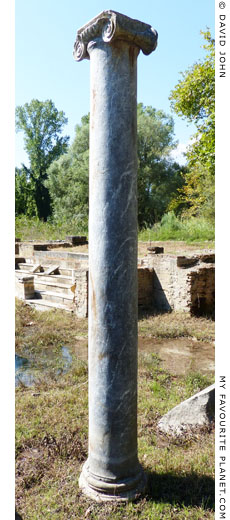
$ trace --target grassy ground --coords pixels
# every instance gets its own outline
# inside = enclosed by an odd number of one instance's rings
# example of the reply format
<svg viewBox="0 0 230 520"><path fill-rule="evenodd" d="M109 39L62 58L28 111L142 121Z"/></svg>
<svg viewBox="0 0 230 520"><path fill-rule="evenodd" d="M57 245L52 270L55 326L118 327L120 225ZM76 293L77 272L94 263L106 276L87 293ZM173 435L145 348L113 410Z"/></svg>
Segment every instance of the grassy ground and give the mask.
<svg viewBox="0 0 230 520"><path fill-rule="evenodd" d="M164 369L158 356L150 352L139 351L139 367L138 434L139 458L148 476L147 495L136 502L124 505L96 504L89 501L79 491L78 480L82 464L87 455L88 416L87 403L87 362L78 358L79 346L87 350L87 321L56 310L42 313L34 310L20 301L16 301L16 353L23 356L39 357L39 351L46 349L57 354L64 343L72 351L73 363L69 372L61 376L51 369L32 387L20 386L16 388L16 508L23 520L80 520L84 519L106 520L110 518L117 520L129 519L134 520L183 520L187 518L193 520L214 519L214 427L198 429L175 439L157 432L157 422L161 416L177 404L213 382L213 375L193 373L177 376ZM194 318L178 313L172 313L159 316L139 316L139 333L143 336L173 338L182 337L194 337L200 342L214 340L214 323L206 318Z"/></svg>
<svg viewBox="0 0 230 520"><path fill-rule="evenodd" d="M208 242L213 243L215 238L215 234L214 223L204 218L192 217L188 219L181 219L175 216L173 211L163 216L161 221L150 228L139 230L138 239L145 242L150 241L183 241L188 244L195 243L204 244ZM78 220L54 222L52 220L44 222L35 217L28 217L22 215L16 217L15 224L15 236L23 241L30 240L50 240L65 239L67 235L84 235L88 236L88 222Z"/></svg>

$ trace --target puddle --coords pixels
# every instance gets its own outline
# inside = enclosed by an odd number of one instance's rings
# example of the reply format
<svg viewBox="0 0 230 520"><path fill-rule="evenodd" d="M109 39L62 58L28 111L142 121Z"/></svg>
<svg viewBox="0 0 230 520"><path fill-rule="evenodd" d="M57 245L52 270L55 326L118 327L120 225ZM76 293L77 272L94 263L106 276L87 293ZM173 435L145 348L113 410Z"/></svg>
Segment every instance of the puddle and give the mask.
<svg viewBox="0 0 230 520"><path fill-rule="evenodd" d="M160 340L155 338L143 337L139 336L138 340L139 346L139 351L142 352L154 353L158 355L162 361L162 367L174 375L181 375L189 373L191 371L196 372L207 373L214 372L215 368L215 353L214 344L206 342L201 342L195 341L191 338L164 339Z"/></svg>
<svg viewBox="0 0 230 520"><path fill-rule="evenodd" d="M66 373L72 365L73 359L69 348L63 345L59 350L54 351L46 349L32 352L28 357L23 357L15 353L15 385L18 386L20 382L27 386L32 386L37 381L51 375L60 376Z"/></svg>
<svg viewBox="0 0 230 520"><path fill-rule="evenodd" d="M190 372L213 373L215 369L215 352L213 343L195 341L191 338L161 339L157 338L138 336L138 342L139 352L154 353L158 355L162 362L162 367L174 375L182 375ZM26 386L31 386L39 380L49 377L60 377L71 369L73 365L75 358L79 360L87 363L87 337L76 337L77 341L74 347L70 348L63 346L58 349L46 349L36 348L23 351L23 356L15 354L15 383L17 387L21 382Z"/></svg>

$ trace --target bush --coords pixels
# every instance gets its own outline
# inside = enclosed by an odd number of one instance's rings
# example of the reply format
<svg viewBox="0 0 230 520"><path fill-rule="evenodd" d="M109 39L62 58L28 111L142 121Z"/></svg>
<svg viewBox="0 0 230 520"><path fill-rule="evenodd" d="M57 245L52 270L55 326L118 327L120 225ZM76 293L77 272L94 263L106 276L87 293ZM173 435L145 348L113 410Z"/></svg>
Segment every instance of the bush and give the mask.
<svg viewBox="0 0 230 520"><path fill-rule="evenodd" d="M189 242L200 241L214 240L215 234L214 224L203 217L191 217L188 219L182 219L178 217L171 211L163 216L160 223L155 224L151 229L142 230L139 234L139 239L144 241L149 240L157 241L172 240L177 240Z"/></svg>
<svg viewBox="0 0 230 520"><path fill-rule="evenodd" d="M80 216L77 218L70 220L55 220L48 219L45 223L43 220L39 220L38 217L32 217L30 218L24 215L16 216L15 227L15 236L25 241L28 240L50 240L65 239L66 235L88 234L88 228L87 221Z"/></svg>

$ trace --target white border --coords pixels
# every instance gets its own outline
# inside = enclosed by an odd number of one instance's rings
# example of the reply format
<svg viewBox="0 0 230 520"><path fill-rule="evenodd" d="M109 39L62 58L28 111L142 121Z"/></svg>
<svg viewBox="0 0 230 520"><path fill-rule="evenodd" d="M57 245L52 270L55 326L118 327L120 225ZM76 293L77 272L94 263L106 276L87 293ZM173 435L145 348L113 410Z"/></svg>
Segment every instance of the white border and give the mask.
<svg viewBox="0 0 230 520"><path fill-rule="evenodd" d="M230 452L229 448L230 438L230 344L228 326L230 321L229 306L230 285L228 267L228 260L230 251L229 242L230 206L230 184L229 180L230 174L230 84L230 0L225 0L225 3L216 0L215 7L216 71L215 77L216 83L216 439L215 443L216 449L215 474L216 520L230 517ZM220 447L224 437L220 438L220 422L222 415L221 405L225 411L226 439L226 450L222 451ZM221 491L220 482L220 464L226 455L226 467L226 493ZM227 59L224 63L226 75L221 77L221 55ZM225 376L226 380L225 388L221 388L221 376ZM220 22L227 24L220 28ZM220 40L225 40L224 44L220 44ZM226 396L221 399L221 395Z"/></svg>

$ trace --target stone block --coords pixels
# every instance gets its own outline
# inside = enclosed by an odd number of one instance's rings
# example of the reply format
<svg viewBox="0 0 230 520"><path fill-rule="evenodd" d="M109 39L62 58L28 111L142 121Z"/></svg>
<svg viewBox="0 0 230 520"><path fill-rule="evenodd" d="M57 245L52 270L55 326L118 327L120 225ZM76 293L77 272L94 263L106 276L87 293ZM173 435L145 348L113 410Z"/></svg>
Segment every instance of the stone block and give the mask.
<svg viewBox="0 0 230 520"><path fill-rule="evenodd" d="M78 245L83 245L88 243L87 241L87 237L85 236L66 236L66 238L73 246Z"/></svg>
<svg viewBox="0 0 230 520"><path fill-rule="evenodd" d="M80 318L86 318L88 315L88 270L84 269L79 269L81 270L76 270L74 274L76 284L75 293L75 298L74 298L76 309L76 316Z"/></svg>
<svg viewBox="0 0 230 520"><path fill-rule="evenodd" d="M25 276L16 277L15 286L16 284L16 296L21 299L33 299L34 297L34 278L33 276L23 275Z"/></svg>
<svg viewBox="0 0 230 520"><path fill-rule="evenodd" d="M34 251L34 246L33 244L25 243L20 243L19 246L19 255L26 257L26 258L33 257Z"/></svg>
<svg viewBox="0 0 230 520"><path fill-rule="evenodd" d="M212 420L213 422L215 415L215 385L213 384L176 406L161 418L158 424L158 428L165 433L173 435L181 435L184 431L194 427L209 425Z"/></svg>
<svg viewBox="0 0 230 520"><path fill-rule="evenodd" d="M195 266L199 262L199 258L195 257L178 256L177 259L177 266L181 268L186 268Z"/></svg>
<svg viewBox="0 0 230 520"><path fill-rule="evenodd" d="M138 305L141 306L148 307L152 305L153 299L153 270L148 268L143 267L145 268L140 267L139 269L138 267Z"/></svg>
<svg viewBox="0 0 230 520"><path fill-rule="evenodd" d="M149 253L149 254L153 255L151 254L162 254L164 253L164 249L163 247L155 246L153 247L148 247L147 249Z"/></svg>
<svg viewBox="0 0 230 520"><path fill-rule="evenodd" d="M44 275L49 275L57 273L59 268L59 265L52 265L54 266L49 266L47 270L44 271Z"/></svg>

